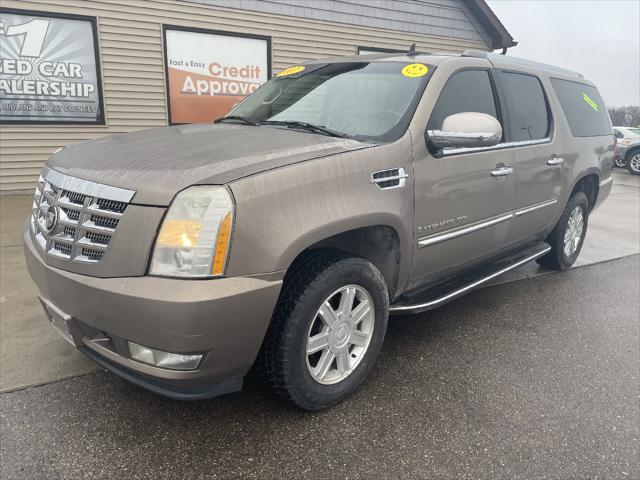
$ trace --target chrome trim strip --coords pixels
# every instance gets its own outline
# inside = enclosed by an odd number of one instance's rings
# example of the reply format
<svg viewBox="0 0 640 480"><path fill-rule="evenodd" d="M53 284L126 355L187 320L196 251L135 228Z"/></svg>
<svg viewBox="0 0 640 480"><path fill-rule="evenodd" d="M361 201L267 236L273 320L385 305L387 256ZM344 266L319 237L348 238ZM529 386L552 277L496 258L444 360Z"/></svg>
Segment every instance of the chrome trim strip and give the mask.
<svg viewBox="0 0 640 480"><path fill-rule="evenodd" d="M110 200L129 203L136 191L106 185L69 176L47 166L43 166L42 177L50 183L64 190L67 190L93 197L97 197Z"/></svg>
<svg viewBox="0 0 640 480"><path fill-rule="evenodd" d="M520 266L544 255L552 248L548 245L539 252L528 256L491 274L446 295L424 303L415 305L393 306L389 307L389 313L417 313L422 310L430 309L436 307L465 293L501 275Z"/></svg>
<svg viewBox="0 0 640 480"><path fill-rule="evenodd" d="M450 232L425 238L418 240L418 247L421 248L448 240L454 238L477 231L513 218L513 214L510 213L496 218Z"/></svg>
<svg viewBox="0 0 640 480"><path fill-rule="evenodd" d="M604 180L599 183L599 187L602 187L608 184L613 181L613 177L611 175L610 177Z"/></svg>
<svg viewBox="0 0 640 480"><path fill-rule="evenodd" d="M455 230L440 234L424 237L418 240L418 249L448 240L486 228L497 224L532 212L542 208L556 204L559 200L555 198L517 210L509 212L503 215L465 227Z"/></svg>
<svg viewBox="0 0 640 480"><path fill-rule="evenodd" d="M530 140L515 142L508 142L499 144L494 146L484 147L472 147L450 148L441 149L443 156L447 156L456 154L480 152L498 150L526 146L530 146L548 143L552 140L548 137L542 139Z"/></svg>
<svg viewBox="0 0 640 480"><path fill-rule="evenodd" d="M557 197L556 199L553 199L533 205L517 211L513 214L517 217L534 211L542 208L556 204L558 201Z"/></svg>

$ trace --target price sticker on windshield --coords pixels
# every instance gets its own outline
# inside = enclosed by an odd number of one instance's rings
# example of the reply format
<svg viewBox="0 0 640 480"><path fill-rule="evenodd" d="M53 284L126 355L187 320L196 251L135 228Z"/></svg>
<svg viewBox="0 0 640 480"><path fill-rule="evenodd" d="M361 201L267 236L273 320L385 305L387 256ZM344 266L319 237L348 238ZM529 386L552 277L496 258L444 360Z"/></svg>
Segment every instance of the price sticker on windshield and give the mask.
<svg viewBox="0 0 640 480"><path fill-rule="evenodd" d="M279 72L276 76L279 77L287 76L296 74L301 72L305 70L305 66L293 66L285 69Z"/></svg>
<svg viewBox="0 0 640 480"><path fill-rule="evenodd" d="M406 77L413 78L422 77L428 73L428 68L426 65L419 63L413 63L415 64L410 64L403 67L401 71L402 75Z"/></svg>

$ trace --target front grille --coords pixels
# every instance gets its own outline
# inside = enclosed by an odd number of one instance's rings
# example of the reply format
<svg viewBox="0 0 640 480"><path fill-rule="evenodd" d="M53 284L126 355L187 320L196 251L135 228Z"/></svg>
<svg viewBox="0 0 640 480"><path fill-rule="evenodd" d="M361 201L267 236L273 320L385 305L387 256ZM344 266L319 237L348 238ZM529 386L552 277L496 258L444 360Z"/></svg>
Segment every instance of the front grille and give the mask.
<svg viewBox="0 0 640 480"><path fill-rule="evenodd" d="M37 245L50 255L78 262L95 263L102 260L119 223L134 192L83 180L65 175L45 167L37 185L32 208L31 227Z"/></svg>

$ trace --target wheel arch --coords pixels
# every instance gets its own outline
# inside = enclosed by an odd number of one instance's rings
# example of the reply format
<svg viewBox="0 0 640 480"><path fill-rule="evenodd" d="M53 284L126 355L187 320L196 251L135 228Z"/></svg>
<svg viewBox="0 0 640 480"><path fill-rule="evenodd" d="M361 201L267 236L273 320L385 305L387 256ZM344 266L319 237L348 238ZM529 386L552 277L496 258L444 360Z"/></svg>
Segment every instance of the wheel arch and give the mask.
<svg viewBox="0 0 640 480"><path fill-rule="evenodd" d="M285 283L301 269L315 255L325 251L332 251L365 258L375 265L381 272L386 282L391 300L398 290L411 255L403 252L410 252L410 245L401 230L392 217L381 222L382 218L376 218L376 221L362 219L354 224L353 219L347 223L339 222L323 230L322 235L317 232L311 232L299 238L284 254L288 266L285 278Z"/></svg>
<svg viewBox="0 0 640 480"><path fill-rule="evenodd" d="M597 202L600 186L600 171L596 168L589 169L581 173L574 183L568 199L572 197L576 192L581 191L586 195L589 205L589 211L593 210Z"/></svg>
<svg viewBox="0 0 640 480"><path fill-rule="evenodd" d="M629 148L628 150L625 154L625 162L628 163L632 155L636 153L640 152L640 145L639 145Z"/></svg>

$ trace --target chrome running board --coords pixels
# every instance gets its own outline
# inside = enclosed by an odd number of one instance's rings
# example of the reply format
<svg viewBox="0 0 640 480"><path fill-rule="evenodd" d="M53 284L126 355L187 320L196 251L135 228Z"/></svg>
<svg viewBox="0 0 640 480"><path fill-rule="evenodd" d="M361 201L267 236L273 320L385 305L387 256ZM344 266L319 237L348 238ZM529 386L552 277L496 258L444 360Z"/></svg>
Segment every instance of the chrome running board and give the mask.
<svg viewBox="0 0 640 480"><path fill-rule="evenodd" d="M462 274L428 288L408 293L402 296L389 308L390 314L412 314L419 313L436 308L477 288L489 281L497 277L546 254L551 248L548 244L542 242L531 245L514 253L502 256L489 263L482 265Z"/></svg>

